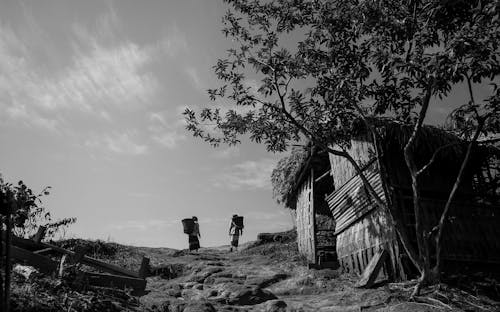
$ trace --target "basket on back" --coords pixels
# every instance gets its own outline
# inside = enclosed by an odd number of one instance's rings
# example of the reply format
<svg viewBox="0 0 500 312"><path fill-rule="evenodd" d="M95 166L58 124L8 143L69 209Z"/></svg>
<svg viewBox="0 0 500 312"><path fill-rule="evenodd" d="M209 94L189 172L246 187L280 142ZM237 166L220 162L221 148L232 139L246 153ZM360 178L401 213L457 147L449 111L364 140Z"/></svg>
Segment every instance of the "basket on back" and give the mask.
<svg viewBox="0 0 500 312"><path fill-rule="evenodd" d="M243 223L244 217L242 216L238 216L233 218L233 221L237 227L242 228L244 227L244 221Z"/></svg>
<svg viewBox="0 0 500 312"><path fill-rule="evenodd" d="M194 230L194 223L193 219L189 218L187 218L182 220L183 228L185 234L192 234Z"/></svg>

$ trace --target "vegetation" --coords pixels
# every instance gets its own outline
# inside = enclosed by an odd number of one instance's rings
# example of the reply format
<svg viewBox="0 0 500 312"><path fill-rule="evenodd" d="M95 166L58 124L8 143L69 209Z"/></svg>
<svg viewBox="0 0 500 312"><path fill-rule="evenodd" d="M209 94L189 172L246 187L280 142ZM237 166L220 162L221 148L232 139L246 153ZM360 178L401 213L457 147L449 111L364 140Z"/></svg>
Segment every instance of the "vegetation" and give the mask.
<svg viewBox="0 0 500 312"><path fill-rule="evenodd" d="M292 149L290 155L286 156L279 160L271 175L271 181L273 189L273 196L279 204L283 204L287 207L293 206L292 200L293 196L293 190L295 186L295 180L297 175L301 169L308 155L307 149L297 147L297 148Z"/></svg>
<svg viewBox="0 0 500 312"><path fill-rule="evenodd" d="M223 19L223 33L236 43L226 58L218 60L213 69L223 85L207 92L214 105L197 112L189 109L185 111L189 131L213 145L239 143L242 135L247 133L252 141L265 144L269 151L286 151L291 144L308 140L318 148L347 159L359 174L375 203L390 213L388 205L380 199L364 175L359 164L347 151L360 120L374 139L379 135L373 121L381 117L389 117L412 128L411 134L404 144L404 156L411 176L417 240L416 249L409 244L405 228L392 214L399 236L408 255L421 275L414 294L419 292L420 286L439 281L442 234L449 209L478 138L500 132L500 90L494 80L500 72L500 7L497 1L462 0L336 1L275 1L225 0L232 8ZM430 158L425 166L417 167L415 159L415 143L420 135L430 107L453 94L455 88L466 87L470 98L446 108L453 111L446 120L447 126L465 140L467 147L462 163L439 223L429 231L423 225L418 176L428 169L434 158ZM491 94L479 100L474 93L474 83L492 82ZM449 147L441 146L436 153ZM436 250L433 258L430 250Z"/></svg>
<svg viewBox="0 0 500 312"><path fill-rule="evenodd" d="M1 262L5 270L5 274L0 276L0 299L2 307L4 311L10 311L11 262L9 248L12 234L22 237L26 237L33 236L40 226L44 226L46 230L45 235L48 237L54 237L58 232L63 230L72 223L76 222L76 218L67 218L57 221L53 221L50 214L42 204L41 197L49 194L50 187L46 187L40 194L36 194L21 181L15 185L5 182L0 175L0 241L2 244L0 250L0 256ZM3 246L6 246L5 251L5 262L3 256L4 250Z"/></svg>

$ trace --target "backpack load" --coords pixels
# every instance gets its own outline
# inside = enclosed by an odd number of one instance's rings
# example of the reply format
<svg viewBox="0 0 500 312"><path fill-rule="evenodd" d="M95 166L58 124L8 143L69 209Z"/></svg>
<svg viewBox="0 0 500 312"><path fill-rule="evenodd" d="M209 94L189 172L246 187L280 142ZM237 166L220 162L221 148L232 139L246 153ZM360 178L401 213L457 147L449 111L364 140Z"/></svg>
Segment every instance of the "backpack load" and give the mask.
<svg viewBox="0 0 500 312"><path fill-rule="evenodd" d="M242 229L243 227L244 229L244 221L243 223L244 217L242 216L238 216L234 218L233 217L233 221L237 227Z"/></svg>
<svg viewBox="0 0 500 312"><path fill-rule="evenodd" d="M182 220L183 228L185 234L189 234L193 233L194 229L194 222L192 218L187 218Z"/></svg>

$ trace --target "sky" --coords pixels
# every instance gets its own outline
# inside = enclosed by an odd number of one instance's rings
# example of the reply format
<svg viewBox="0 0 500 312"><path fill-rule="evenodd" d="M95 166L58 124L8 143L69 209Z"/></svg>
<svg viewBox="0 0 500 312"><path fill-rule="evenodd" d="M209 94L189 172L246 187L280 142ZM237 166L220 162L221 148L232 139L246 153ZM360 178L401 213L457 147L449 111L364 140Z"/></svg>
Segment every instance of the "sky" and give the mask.
<svg viewBox="0 0 500 312"><path fill-rule="evenodd" d="M51 185L51 194L43 198L43 203L55 218L76 217L78 221L66 231L66 238L75 237L108 240L126 244L157 247L187 248L187 236L182 233L181 219L196 215L200 221L202 247L229 244L228 229L231 216L236 213L245 216L245 231L241 241L255 240L258 233L286 230L293 227L290 212L276 204L271 191L270 174L281 155L266 153L264 146L243 140L243 144L235 147L222 146L216 149L187 132L181 113L187 107L195 108L205 106L209 102L206 90L219 85L212 69L218 58L224 57L232 43L221 34L221 18L228 8L219 0L118 1L74 0L52 0L38 1L0 0L0 173L7 182L22 180L36 192ZM459 85L450 97L433 105L426 122L435 123L443 120L451 108L468 100L467 89ZM489 91L485 85L476 86L478 98Z"/></svg>
<svg viewBox="0 0 500 312"><path fill-rule="evenodd" d="M178 0L174 1L20 1L2 0L0 12L0 172L7 182L22 180L36 192L51 185L51 194L41 200L55 218L76 217L78 222L68 229L65 236L108 240L126 244L157 247L187 248L187 236L182 231L181 219L196 215L200 221L202 247L229 244L228 229L231 216L236 213L245 216L245 229L242 241L255 240L257 233L286 230L293 227L289 212L276 204L272 196L269 176L277 160L283 155L268 154L263 146L244 141L242 145L215 149L186 131L181 112L187 107L199 107L209 102L205 89L218 85L211 68L219 57L223 57L230 44L220 31L221 19L227 8L221 1Z"/></svg>

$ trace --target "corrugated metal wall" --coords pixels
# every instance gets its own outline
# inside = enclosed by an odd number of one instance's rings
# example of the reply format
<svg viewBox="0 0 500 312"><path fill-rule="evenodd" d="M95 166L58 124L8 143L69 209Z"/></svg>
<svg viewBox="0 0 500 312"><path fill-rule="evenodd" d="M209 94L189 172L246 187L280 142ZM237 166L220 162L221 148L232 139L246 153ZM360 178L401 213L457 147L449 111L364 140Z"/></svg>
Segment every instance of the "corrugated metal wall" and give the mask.
<svg viewBox="0 0 500 312"><path fill-rule="evenodd" d="M328 197L327 200L336 222L336 229L337 241L336 245L339 262L343 269L349 272L355 272L361 274L364 269L374 255L381 247L388 251L393 263L391 268L384 267L385 274L389 277L389 273L396 272L395 263L395 258L398 257L398 250L396 236L385 212L378 209L373 201L367 194L363 182L359 176L355 176L348 181ZM385 197L380 176L375 165L365 172L367 178L381 199L385 201Z"/></svg>
<svg viewBox="0 0 500 312"><path fill-rule="evenodd" d="M309 175L304 180L297 191L296 221L297 229L297 240L299 252L307 258L310 263L316 263L315 236L315 227L314 204L313 192L314 186L314 175L312 169Z"/></svg>

